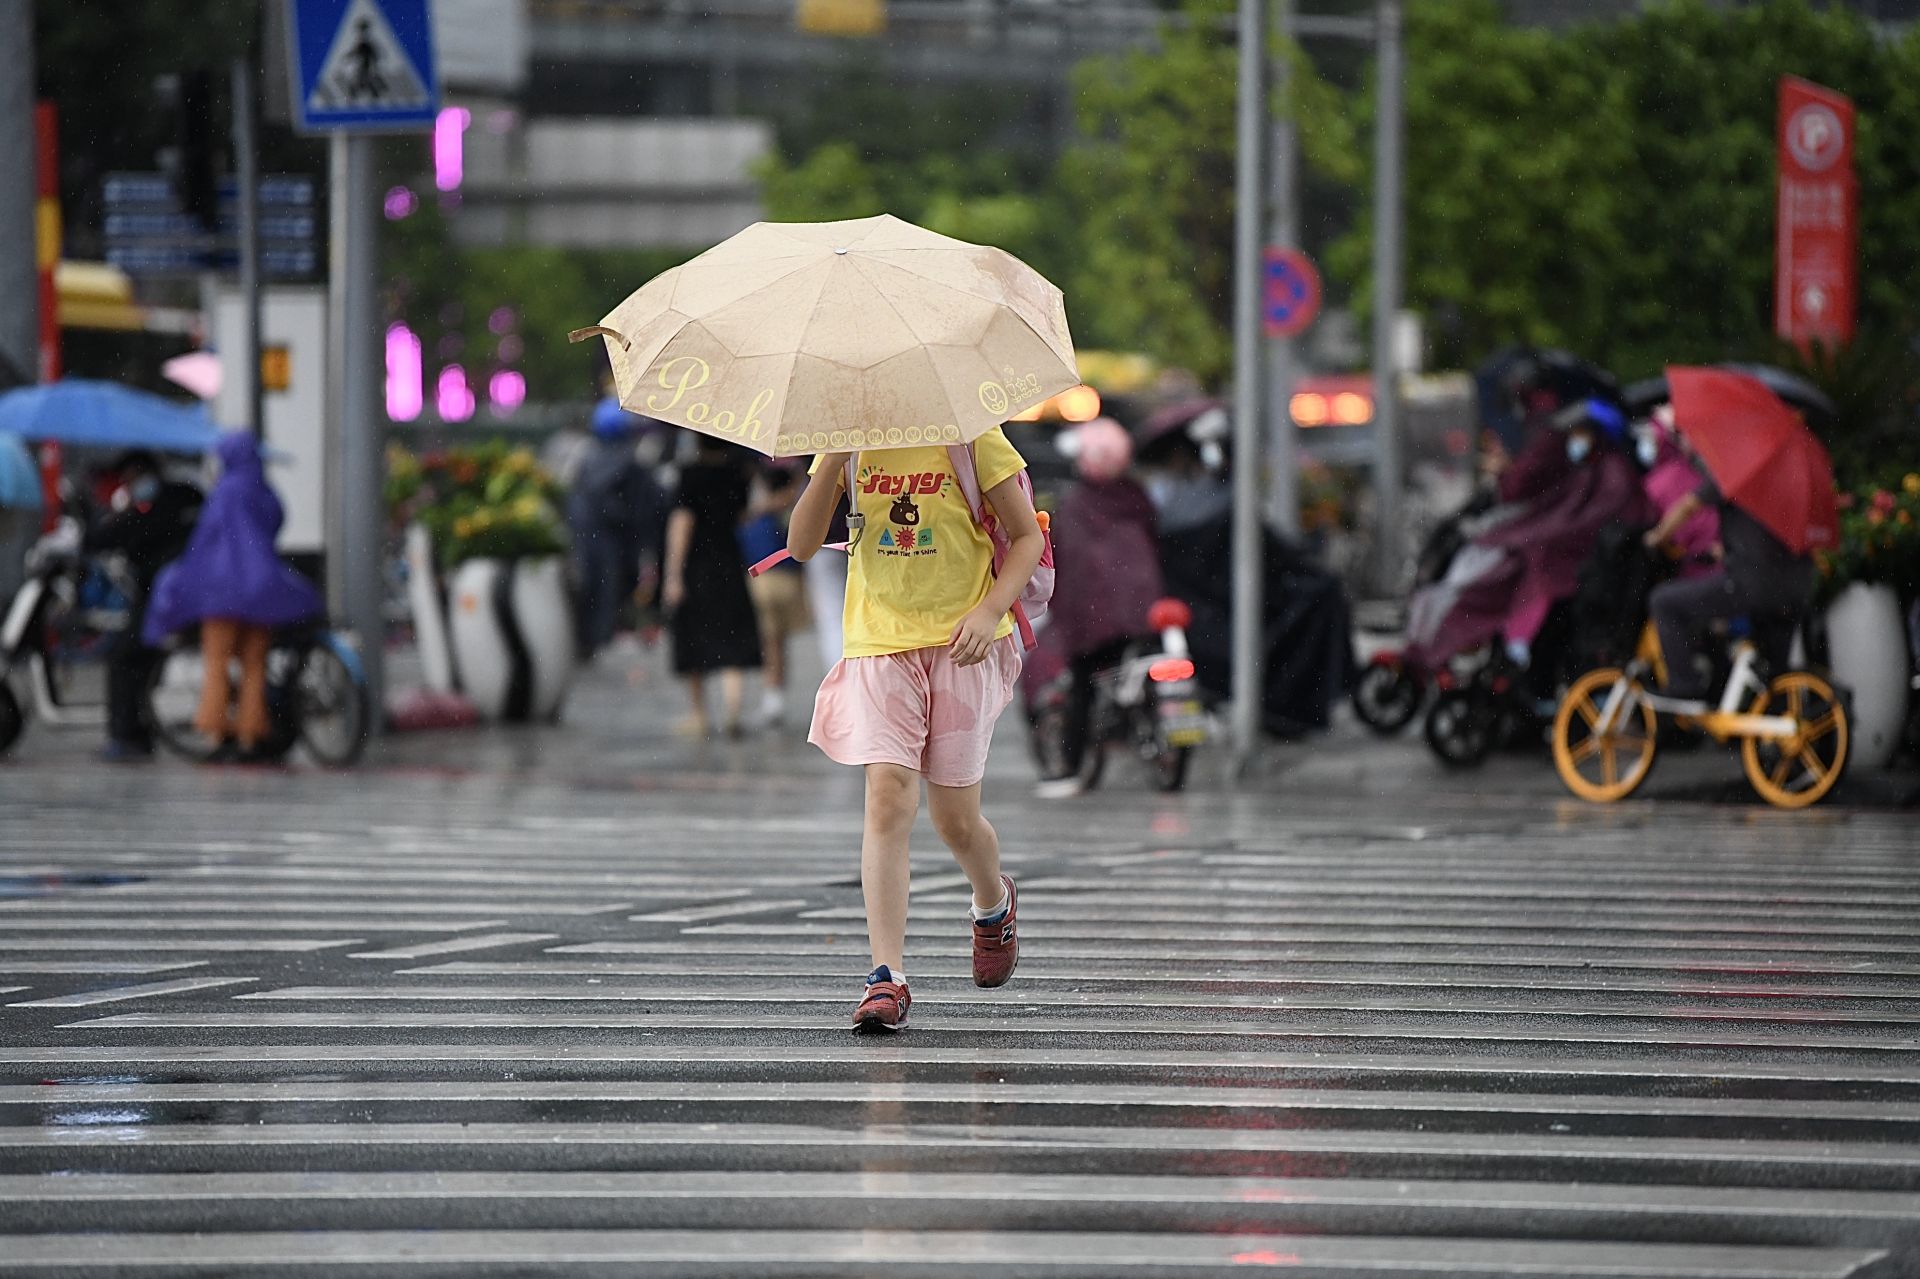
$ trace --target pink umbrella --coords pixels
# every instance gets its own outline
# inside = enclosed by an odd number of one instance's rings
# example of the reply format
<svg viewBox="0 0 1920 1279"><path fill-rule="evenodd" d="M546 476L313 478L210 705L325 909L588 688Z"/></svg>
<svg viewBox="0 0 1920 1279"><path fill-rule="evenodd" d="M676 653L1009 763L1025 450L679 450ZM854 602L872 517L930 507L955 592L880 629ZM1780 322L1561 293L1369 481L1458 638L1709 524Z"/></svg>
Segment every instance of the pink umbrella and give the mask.
<svg viewBox="0 0 1920 1279"><path fill-rule="evenodd" d="M211 400L219 394L223 381L223 367L219 356L212 351L200 350L174 357L163 364L162 372L169 380L191 392L203 400Z"/></svg>

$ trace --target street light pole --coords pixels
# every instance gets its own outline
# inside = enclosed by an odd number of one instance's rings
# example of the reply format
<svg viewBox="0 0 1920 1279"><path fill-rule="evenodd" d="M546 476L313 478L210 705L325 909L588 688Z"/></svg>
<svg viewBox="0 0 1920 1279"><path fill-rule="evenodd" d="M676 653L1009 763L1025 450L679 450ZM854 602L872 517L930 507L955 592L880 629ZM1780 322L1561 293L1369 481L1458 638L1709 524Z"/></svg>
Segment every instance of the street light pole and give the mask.
<svg viewBox="0 0 1920 1279"><path fill-rule="evenodd" d="M1261 694L1263 686L1262 639L1263 512L1261 476L1264 462L1262 432L1264 351L1260 311L1264 182L1262 173L1269 113L1265 96L1266 0L1239 0L1237 172L1234 248L1235 290L1233 305L1234 336L1232 586L1232 735L1236 773L1244 773L1253 761L1259 743Z"/></svg>
<svg viewBox="0 0 1920 1279"><path fill-rule="evenodd" d="M1403 233L1402 169L1403 159L1403 94L1402 9L1400 0L1380 0L1377 17L1376 110L1373 263L1374 291L1373 335L1375 536L1373 566L1376 589L1394 586L1402 556L1400 541L1404 487L1404 464L1400 435L1399 370L1397 366L1396 329L1402 303Z"/></svg>
<svg viewBox="0 0 1920 1279"><path fill-rule="evenodd" d="M336 134L331 141L331 287L335 317L330 336L338 343L335 362L339 398L333 410L336 446L330 483L336 509L335 540L329 541L329 589L358 643L378 732L384 704L384 495L383 408L379 322L378 232L373 137Z"/></svg>

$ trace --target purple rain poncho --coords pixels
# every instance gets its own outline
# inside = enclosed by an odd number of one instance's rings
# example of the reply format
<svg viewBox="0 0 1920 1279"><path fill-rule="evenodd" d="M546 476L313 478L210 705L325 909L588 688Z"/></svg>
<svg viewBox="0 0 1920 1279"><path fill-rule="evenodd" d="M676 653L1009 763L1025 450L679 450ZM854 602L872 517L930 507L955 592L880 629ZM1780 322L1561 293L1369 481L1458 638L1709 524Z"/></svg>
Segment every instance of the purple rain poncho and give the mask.
<svg viewBox="0 0 1920 1279"><path fill-rule="evenodd" d="M283 507L267 483L257 442L245 432L225 434L216 447L223 470L207 501L184 554L158 574L149 602L142 636L149 645L157 645L168 635L205 619L216 618L269 627L289 626L321 615L324 603L313 584L279 558L274 545L284 518Z"/></svg>

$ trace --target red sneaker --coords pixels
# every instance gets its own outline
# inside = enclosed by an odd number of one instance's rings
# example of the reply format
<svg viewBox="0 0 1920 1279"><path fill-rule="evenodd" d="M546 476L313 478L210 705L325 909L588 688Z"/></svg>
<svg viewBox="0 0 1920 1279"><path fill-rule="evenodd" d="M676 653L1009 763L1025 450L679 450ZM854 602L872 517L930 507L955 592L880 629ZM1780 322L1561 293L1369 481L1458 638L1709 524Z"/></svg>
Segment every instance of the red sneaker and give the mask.
<svg viewBox="0 0 1920 1279"><path fill-rule="evenodd" d="M974 980L977 987L990 988L1004 985L1012 976L1018 962L1017 915L1017 893L1012 877L1002 874L1001 881L1005 887L1006 912L990 921L974 921L972 955Z"/></svg>
<svg viewBox="0 0 1920 1279"><path fill-rule="evenodd" d="M891 970L882 964L868 976L865 995L852 1014L852 1025L855 1032L898 1031L906 1028L911 999L907 984L893 980Z"/></svg>

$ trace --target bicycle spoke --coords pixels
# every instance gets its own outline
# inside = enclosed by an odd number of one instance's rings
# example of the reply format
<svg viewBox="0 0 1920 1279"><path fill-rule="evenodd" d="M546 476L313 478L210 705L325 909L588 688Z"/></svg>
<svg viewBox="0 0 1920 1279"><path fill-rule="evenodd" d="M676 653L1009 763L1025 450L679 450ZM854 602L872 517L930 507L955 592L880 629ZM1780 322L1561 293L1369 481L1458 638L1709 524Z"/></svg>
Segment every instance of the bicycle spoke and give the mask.
<svg viewBox="0 0 1920 1279"><path fill-rule="evenodd" d="M1794 762L1794 758L1782 752L1780 760L1770 774L1769 781L1775 788L1784 788L1789 770Z"/></svg>
<svg viewBox="0 0 1920 1279"><path fill-rule="evenodd" d="M1611 742L1602 745L1601 752L1603 784L1609 786L1617 785L1618 775L1615 750Z"/></svg>
<svg viewBox="0 0 1920 1279"><path fill-rule="evenodd" d="M1809 742L1816 741L1836 731L1839 726L1839 714L1837 708L1829 710L1817 720L1805 728L1803 736Z"/></svg>
<svg viewBox="0 0 1920 1279"><path fill-rule="evenodd" d="M1787 716L1796 720L1801 719L1802 705L1802 689L1797 683L1788 688L1788 701Z"/></svg>
<svg viewBox="0 0 1920 1279"><path fill-rule="evenodd" d="M1600 710L1593 702L1590 695L1583 694L1579 701L1575 703L1575 709L1584 720L1589 729L1597 723L1600 715Z"/></svg>
<svg viewBox="0 0 1920 1279"><path fill-rule="evenodd" d="M1810 746L1802 747L1798 757L1799 761L1809 774L1811 782L1816 782L1822 778L1828 770L1828 766Z"/></svg>
<svg viewBox="0 0 1920 1279"><path fill-rule="evenodd" d="M1590 736L1571 749L1570 754L1572 761L1576 764L1583 763L1593 757L1601 748L1602 739L1597 736Z"/></svg>

